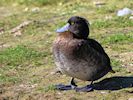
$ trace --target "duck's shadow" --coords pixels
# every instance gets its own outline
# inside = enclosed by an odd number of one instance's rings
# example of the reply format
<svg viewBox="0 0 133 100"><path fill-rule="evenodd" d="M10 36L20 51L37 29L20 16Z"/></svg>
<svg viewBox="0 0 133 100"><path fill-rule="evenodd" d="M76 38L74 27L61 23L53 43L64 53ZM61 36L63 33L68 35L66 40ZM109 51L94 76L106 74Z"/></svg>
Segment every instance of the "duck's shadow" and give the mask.
<svg viewBox="0 0 133 100"><path fill-rule="evenodd" d="M102 81L95 83L94 84L94 89L97 90L119 90L125 88L133 88L133 77L125 77L127 76L123 77L117 76L118 77L114 77L103 79Z"/></svg>

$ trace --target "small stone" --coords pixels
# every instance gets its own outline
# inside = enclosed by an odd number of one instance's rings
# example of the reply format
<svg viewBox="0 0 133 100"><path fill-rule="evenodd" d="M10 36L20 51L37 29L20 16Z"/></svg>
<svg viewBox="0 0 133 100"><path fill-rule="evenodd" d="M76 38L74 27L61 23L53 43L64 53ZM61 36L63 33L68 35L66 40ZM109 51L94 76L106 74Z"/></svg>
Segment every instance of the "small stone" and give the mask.
<svg viewBox="0 0 133 100"><path fill-rule="evenodd" d="M129 19L133 20L133 16L130 16Z"/></svg>
<svg viewBox="0 0 133 100"><path fill-rule="evenodd" d="M108 92L102 91L100 92L103 94L107 93Z"/></svg>
<svg viewBox="0 0 133 100"><path fill-rule="evenodd" d="M132 97L127 100L133 100L133 97Z"/></svg>
<svg viewBox="0 0 133 100"><path fill-rule="evenodd" d="M95 1L93 2L96 7L100 7L106 4L105 2Z"/></svg>
<svg viewBox="0 0 133 100"><path fill-rule="evenodd" d="M32 8L31 11L35 13L39 12L40 10L40 8L38 7L34 7L36 8Z"/></svg>
<svg viewBox="0 0 133 100"><path fill-rule="evenodd" d="M109 20L112 19L112 16L105 16L105 19Z"/></svg>
<svg viewBox="0 0 133 100"><path fill-rule="evenodd" d="M20 30L18 32L17 30L14 34L14 37L19 36L23 35L22 34Z"/></svg>
<svg viewBox="0 0 133 100"><path fill-rule="evenodd" d="M129 15L133 13L133 10L132 10L128 8L124 8L122 9L117 12L117 16L124 16Z"/></svg>
<svg viewBox="0 0 133 100"><path fill-rule="evenodd" d="M24 10L24 12L27 12L29 9L27 6Z"/></svg>
<svg viewBox="0 0 133 100"><path fill-rule="evenodd" d="M61 3L60 1L59 6L62 6L62 2Z"/></svg>
<svg viewBox="0 0 133 100"><path fill-rule="evenodd" d="M39 84L34 84L30 86L32 87L30 88L34 88Z"/></svg>
<svg viewBox="0 0 133 100"><path fill-rule="evenodd" d="M0 35L4 33L4 28L0 28Z"/></svg>
<svg viewBox="0 0 133 100"><path fill-rule="evenodd" d="M57 94L62 95L62 93L61 92L57 92Z"/></svg>

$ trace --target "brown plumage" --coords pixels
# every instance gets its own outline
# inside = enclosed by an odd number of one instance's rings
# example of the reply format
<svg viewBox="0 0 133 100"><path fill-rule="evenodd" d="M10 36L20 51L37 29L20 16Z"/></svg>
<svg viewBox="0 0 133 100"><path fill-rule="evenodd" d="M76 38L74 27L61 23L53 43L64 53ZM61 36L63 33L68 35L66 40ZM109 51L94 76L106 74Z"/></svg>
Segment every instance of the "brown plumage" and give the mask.
<svg viewBox="0 0 133 100"><path fill-rule="evenodd" d="M80 79L86 81L94 81L102 77L108 73L110 71L114 72L113 71L110 64L110 60L108 56L102 47L96 40L88 38L89 32L89 27L87 20L83 18L76 16L74 16L68 20L69 25L67 30L59 32L58 35L53 44L53 53L55 61L56 66L58 67L61 72L71 77ZM76 31L77 30L79 31Z"/></svg>

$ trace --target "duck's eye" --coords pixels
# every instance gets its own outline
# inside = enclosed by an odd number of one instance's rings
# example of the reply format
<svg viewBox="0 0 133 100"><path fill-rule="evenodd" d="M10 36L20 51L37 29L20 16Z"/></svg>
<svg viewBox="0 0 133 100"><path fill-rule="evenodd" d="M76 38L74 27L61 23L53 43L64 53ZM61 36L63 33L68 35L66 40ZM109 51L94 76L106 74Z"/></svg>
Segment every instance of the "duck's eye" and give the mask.
<svg viewBox="0 0 133 100"><path fill-rule="evenodd" d="M74 25L74 22L71 22L71 25Z"/></svg>

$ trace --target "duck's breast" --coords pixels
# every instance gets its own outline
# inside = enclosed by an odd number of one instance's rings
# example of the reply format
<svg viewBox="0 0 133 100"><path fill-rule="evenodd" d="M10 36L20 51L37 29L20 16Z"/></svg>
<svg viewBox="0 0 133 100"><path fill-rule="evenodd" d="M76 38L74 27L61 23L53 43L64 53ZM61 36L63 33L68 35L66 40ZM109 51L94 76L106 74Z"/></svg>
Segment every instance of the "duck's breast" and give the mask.
<svg viewBox="0 0 133 100"><path fill-rule="evenodd" d="M63 73L72 77L77 78L83 80L90 80L92 81L100 78L105 75L108 71L108 67L106 65L106 57L98 52L88 44L87 40L83 40L75 39L67 41L68 40L63 40L63 42L60 38L58 41L57 39L53 47L54 56L56 65Z"/></svg>

